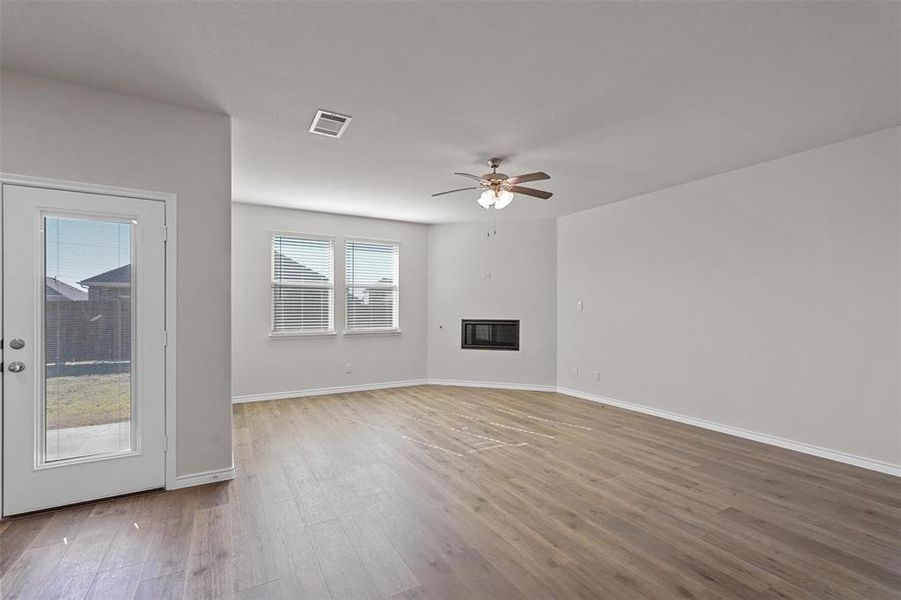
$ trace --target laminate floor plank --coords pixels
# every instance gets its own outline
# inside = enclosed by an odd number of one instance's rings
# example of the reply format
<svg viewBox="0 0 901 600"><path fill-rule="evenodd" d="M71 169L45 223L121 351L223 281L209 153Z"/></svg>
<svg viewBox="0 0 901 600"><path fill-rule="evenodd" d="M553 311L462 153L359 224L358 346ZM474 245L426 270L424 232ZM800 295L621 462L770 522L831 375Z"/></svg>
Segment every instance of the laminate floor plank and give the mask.
<svg viewBox="0 0 901 600"><path fill-rule="evenodd" d="M552 393L437 386L412 387L235 405L232 413L236 480L174 491L143 494L0 521L0 598L182 599L443 600L587 599L694 599L901 600L901 479L670 421Z"/></svg>
<svg viewBox="0 0 901 600"><path fill-rule="evenodd" d="M374 586L382 597L389 597L414 588L419 587L420 583L395 549L390 541L376 525L361 515L350 514L339 518L339 522L355 550L358 558L369 575Z"/></svg>
<svg viewBox="0 0 901 600"><path fill-rule="evenodd" d="M53 544L27 549L13 564L0 579L0 596L3 600L35 598L45 586L51 574L56 568L67 548L65 544Z"/></svg>
<svg viewBox="0 0 901 600"><path fill-rule="evenodd" d="M184 580L184 572L190 549L195 513L199 494L190 489L165 492L159 517L159 526L154 528L153 533L147 541L148 551L141 577L141 582L151 579L157 579L163 576L179 572ZM172 585L166 580L166 593L171 593ZM139 591L144 587L139 585Z"/></svg>
<svg viewBox="0 0 901 600"><path fill-rule="evenodd" d="M100 572L116 571L133 566L143 566L147 559L155 538L162 535L163 521L161 517L166 501L164 494L156 493L136 497L127 518L121 519L100 568Z"/></svg>
<svg viewBox="0 0 901 600"><path fill-rule="evenodd" d="M381 598L366 570L360 561L351 543L338 521L328 521L309 526L307 530L324 578L332 597L350 600L362 599L367 600Z"/></svg>
<svg viewBox="0 0 901 600"><path fill-rule="evenodd" d="M235 569L231 533L231 506L225 505L198 510L195 516L186 571L186 594L187 598L208 599L230 598L234 589L233 576Z"/></svg>
<svg viewBox="0 0 901 600"><path fill-rule="evenodd" d="M286 596L282 590L280 580L274 580L272 581L237 592L234 596L234 600L295 600L295 596Z"/></svg>
<svg viewBox="0 0 901 600"><path fill-rule="evenodd" d="M88 592L99 569L107 549L110 543L110 539L88 539L84 538L67 545L66 550L56 567L47 578L47 582L40 592L36 597L40 600L53 600L62 598L73 599L84 598Z"/></svg>
<svg viewBox="0 0 901 600"><path fill-rule="evenodd" d="M280 591L285 598L301 598L309 600L329 600L331 597L305 525L305 520L297 500L291 499L279 503L271 504L266 507L268 525L271 537L277 577L280 584Z"/></svg>
<svg viewBox="0 0 901 600"><path fill-rule="evenodd" d="M229 522L234 553L233 587L235 592L255 587L277 579L276 562L269 530L266 523L266 502L256 474L250 474L232 481L230 488L233 493L231 505L231 518Z"/></svg>
<svg viewBox="0 0 901 600"><path fill-rule="evenodd" d="M150 579L140 581L135 591L134 600L179 600L183 598L186 575L183 570L173 572Z"/></svg>
<svg viewBox="0 0 901 600"><path fill-rule="evenodd" d="M125 598L133 598L136 592L142 570L141 563L116 569L98 573L94 579L85 600L105 600Z"/></svg>
<svg viewBox="0 0 901 600"><path fill-rule="evenodd" d="M54 511L50 519L31 543L31 548L52 544L66 544L75 540L79 532L85 524L85 521L94 509L93 505L88 505L67 510Z"/></svg>
<svg viewBox="0 0 901 600"><path fill-rule="evenodd" d="M0 577L4 576L9 568L41 533L46 525L55 517L56 513L46 512L9 520L6 526L0 534Z"/></svg>

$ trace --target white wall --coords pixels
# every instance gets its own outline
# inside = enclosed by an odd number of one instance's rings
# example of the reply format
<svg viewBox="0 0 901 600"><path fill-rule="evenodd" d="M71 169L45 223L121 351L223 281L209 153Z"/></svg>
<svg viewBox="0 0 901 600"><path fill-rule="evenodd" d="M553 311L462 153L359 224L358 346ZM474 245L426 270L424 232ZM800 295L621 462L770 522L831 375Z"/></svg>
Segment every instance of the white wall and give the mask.
<svg viewBox="0 0 901 600"><path fill-rule="evenodd" d="M77 85L28 76L3 69L0 76L0 172L177 193L178 249L177 264L178 278L177 475L183 475L231 467L230 344L230 254L230 121L227 116L177 107Z"/></svg>
<svg viewBox="0 0 901 600"><path fill-rule="evenodd" d="M901 396L899 386L899 131L898 127L565 217L558 220L558 384L565 387L891 463L901 465ZM601 382L591 380L594 369L600 370ZM570 372L575 365L582 370L578 378ZM575 310L581 299L584 311Z"/></svg>
<svg viewBox="0 0 901 600"><path fill-rule="evenodd" d="M485 234L495 229L486 223L432 225L429 231L429 300L428 371L430 379L554 386L556 379L556 228L554 220L503 221L497 224L497 234L489 237ZM461 320L465 318L520 319L520 351L461 350ZM483 280L483 274L490 274L490 278Z"/></svg>
<svg viewBox="0 0 901 600"><path fill-rule="evenodd" d="M556 373L556 330L555 281L556 227L553 220L504 222L498 225L497 237L486 238L486 224L424 225L235 203L233 211L233 391L236 401L282 396L325 389L433 379L554 386ZM275 231L336 235L336 336L269 337L269 234ZM400 278L400 335L346 336L341 334L343 319L343 238L356 236L401 241ZM460 322L462 318L521 318L521 352L460 350ZM352 364L352 374L345 373L345 364ZM491 273L491 279L481 279L482 273Z"/></svg>
<svg viewBox="0 0 901 600"><path fill-rule="evenodd" d="M358 385L426 379L426 225L243 204L234 204L232 251L233 258L233 392L237 401L250 397ZM335 300L335 321L338 336L270 338L270 235L272 231L335 235ZM345 236L400 241L399 308L400 334L342 336L344 318L344 253L343 240ZM350 374L344 373L347 362L353 366Z"/></svg>

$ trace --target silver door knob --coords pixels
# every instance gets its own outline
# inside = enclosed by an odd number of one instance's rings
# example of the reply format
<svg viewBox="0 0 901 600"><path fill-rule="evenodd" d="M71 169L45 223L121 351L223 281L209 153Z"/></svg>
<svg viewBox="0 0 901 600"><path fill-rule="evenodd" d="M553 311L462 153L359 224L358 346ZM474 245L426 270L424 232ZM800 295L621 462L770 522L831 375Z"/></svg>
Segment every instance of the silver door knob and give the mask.
<svg viewBox="0 0 901 600"><path fill-rule="evenodd" d="M18 373L25 370L25 363L18 361L13 361L8 366L8 371L12 373Z"/></svg>
<svg viewBox="0 0 901 600"><path fill-rule="evenodd" d="M24 348L25 344L24 340L20 338L13 338L9 343L10 348L18 350Z"/></svg>

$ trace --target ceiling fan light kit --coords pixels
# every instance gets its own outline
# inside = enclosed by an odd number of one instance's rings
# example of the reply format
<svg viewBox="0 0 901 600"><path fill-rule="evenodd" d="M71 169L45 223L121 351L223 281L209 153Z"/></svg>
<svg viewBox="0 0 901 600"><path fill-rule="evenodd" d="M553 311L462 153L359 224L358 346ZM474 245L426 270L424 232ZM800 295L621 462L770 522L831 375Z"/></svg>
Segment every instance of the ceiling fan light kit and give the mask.
<svg viewBox="0 0 901 600"><path fill-rule="evenodd" d="M496 172L501 163L501 158L491 158L488 163L493 172L480 176L458 172L454 174L478 181L480 185L451 190L434 194L433 197L456 192L472 190L483 190L477 200L478 204L487 209L494 207L497 211L510 205L516 193L543 199L550 199L552 193L517 185L525 182L551 179L545 172L536 172L512 177Z"/></svg>
<svg viewBox="0 0 901 600"><path fill-rule="evenodd" d="M479 204L486 209L490 209L492 206L496 209L502 209L509 205L513 200L514 194L507 190L503 190L495 191L491 189L483 191L478 200Z"/></svg>

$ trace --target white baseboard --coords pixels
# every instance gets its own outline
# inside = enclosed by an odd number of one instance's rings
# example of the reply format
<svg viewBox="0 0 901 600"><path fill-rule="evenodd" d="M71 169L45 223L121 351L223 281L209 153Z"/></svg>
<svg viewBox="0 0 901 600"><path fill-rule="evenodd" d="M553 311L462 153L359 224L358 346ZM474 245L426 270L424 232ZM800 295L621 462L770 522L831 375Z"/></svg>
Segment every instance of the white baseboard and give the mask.
<svg viewBox="0 0 901 600"><path fill-rule="evenodd" d="M567 388L557 388L559 393L599 403L617 407L695 426L815 456L895 476L901 478L901 466L886 462L828 449L809 444L718 423L709 420L684 415L616 399Z"/></svg>
<svg viewBox="0 0 901 600"><path fill-rule="evenodd" d="M425 385L429 382L425 379L398 381L324 388L319 388L237 396L233 396L232 400L233 404L251 402L288 399L333 394L375 390Z"/></svg>
<svg viewBox="0 0 901 600"><path fill-rule="evenodd" d="M493 382L458 380L434 379L429 379L427 383L431 385L439 385L465 387L475 387L497 389L532 391L557 392L557 387L554 385L532 384L518 383Z"/></svg>
<svg viewBox="0 0 901 600"><path fill-rule="evenodd" d="M191 487L210 483L230 480L235 478L235 468L232 466L228 468L201 472L187 475L177 476L171 485L167 485L166 489L169 490Z"/></svg>

